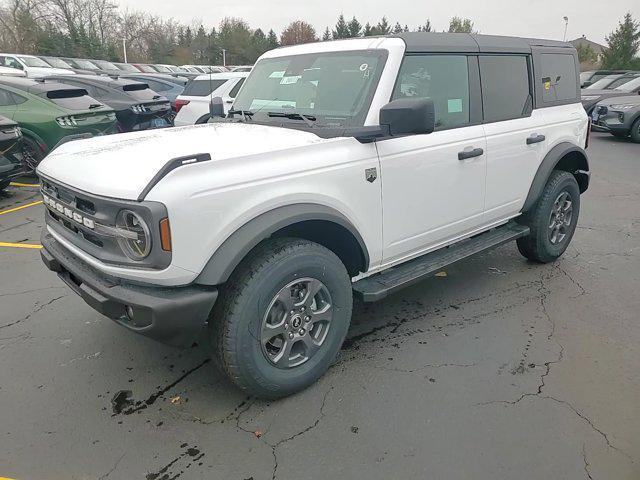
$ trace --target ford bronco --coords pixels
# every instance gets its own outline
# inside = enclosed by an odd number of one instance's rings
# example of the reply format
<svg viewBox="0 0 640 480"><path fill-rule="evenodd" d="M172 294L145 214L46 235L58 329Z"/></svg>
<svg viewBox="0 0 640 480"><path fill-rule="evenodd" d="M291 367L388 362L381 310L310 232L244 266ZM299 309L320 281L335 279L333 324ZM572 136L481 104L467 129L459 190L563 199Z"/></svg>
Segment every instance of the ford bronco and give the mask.
<svg viewBox="0 0 640 480"><path fill-rule="evenodd" d="M513 240L524 257L539 263L554 262L567 248L577 225L581 196L590 179L587 155L589 120L580 102L578 56L572 45L553 41L465 34L408 33L395 36L316 43L276 49L261 56L225 117L221 115L222 101L212 101L210 122L200 125L80 140L57 147L38 167L46 212L42 256L47 267L55 272L93 308L128 329L175 346L190 346L205 328L220 366L238 386L252 395L271 398L287 395L309 386L326 371L340 349L349 327L354 294L369 303L437 272L446 265Z"/></svg>

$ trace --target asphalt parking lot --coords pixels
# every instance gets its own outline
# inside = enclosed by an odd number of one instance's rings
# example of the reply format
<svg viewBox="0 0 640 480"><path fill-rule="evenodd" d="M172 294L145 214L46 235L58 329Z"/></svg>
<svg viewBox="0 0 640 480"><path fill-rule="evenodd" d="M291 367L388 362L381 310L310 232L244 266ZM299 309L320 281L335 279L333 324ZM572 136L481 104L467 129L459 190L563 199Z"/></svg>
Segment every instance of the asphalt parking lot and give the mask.
<svg viewBox="0 0 640 480"><path fill-rule="evenodd" d="M353 326L337 362L322 379L305 392L280 401L266 402L244 396L215 371L205 339L187 351L176 350L130 333L94 312L42 265L37 247L43 214L41 204L13 210L38 201L37 187L14 186L0 200L0 475L21 480L316 479L320 478L405 479L640 479L640 145L594 133L591 148L592 187L583 198L579 227L566 255L555 264L543 266L527 263L512 244L446 269L443 273L379 303L355 308Z"/></svg>

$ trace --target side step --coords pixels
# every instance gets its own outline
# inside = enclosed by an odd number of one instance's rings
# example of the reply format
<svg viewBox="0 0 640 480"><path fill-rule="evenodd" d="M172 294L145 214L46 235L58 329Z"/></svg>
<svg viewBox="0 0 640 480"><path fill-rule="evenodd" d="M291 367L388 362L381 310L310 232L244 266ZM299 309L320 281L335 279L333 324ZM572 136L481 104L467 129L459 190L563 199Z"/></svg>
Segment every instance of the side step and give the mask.
<svg viewBox="0 0 640 480"><path fill-rule="evenodd" d="M353 288L356 294L360 295L364 302L374 302L382 299L391 293L415 283L451 264L481 252L491 249L529 234L529 227L519 225L513 222L507 224L424 255L353 283Z"/></svg>

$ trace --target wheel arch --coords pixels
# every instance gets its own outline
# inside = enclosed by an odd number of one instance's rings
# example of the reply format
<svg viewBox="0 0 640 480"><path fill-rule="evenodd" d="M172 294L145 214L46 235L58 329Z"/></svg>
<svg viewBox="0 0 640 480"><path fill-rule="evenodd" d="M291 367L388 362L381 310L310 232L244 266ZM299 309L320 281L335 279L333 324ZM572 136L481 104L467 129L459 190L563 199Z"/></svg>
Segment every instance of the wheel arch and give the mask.
<svg viewBox="0 0 640 480"><path fill-rule="evenodd" d="M588 158L585 150L574 144L568 142L564 142L555 146L548 152L537 171L521 211L526 212L534 205L539 198L550 175L555 170L559 170L566 171L574 175L578 184L580 189L580 193L584 193L588 189L590 177Z"/></svg>
<svg viewBox="0 0 640 480"><path fill-rule="evenodd" d="M252 250L263 241L271 237L293 237L302 238L319 243L335 253L345 265L350 275L354 276L361 272L367 271L369 267L369 254L365 242L353 224L343 215L333 208L318 204L303 203L279 207L259 215L246 223L229 236L213 254L195 281L196 283L206 285L218 285L226 282L231 274L247 255Z"/></svg>

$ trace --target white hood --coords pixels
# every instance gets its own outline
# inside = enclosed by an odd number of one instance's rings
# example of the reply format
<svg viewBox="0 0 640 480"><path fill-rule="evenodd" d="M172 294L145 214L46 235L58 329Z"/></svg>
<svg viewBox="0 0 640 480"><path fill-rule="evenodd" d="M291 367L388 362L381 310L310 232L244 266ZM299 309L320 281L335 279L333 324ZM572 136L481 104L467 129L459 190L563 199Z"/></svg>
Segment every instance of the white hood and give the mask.
<svg viewBox="0 0 640 480"><path fill-rule="evenodd" d="M325 141L312 133L291 129L242 123L217 123L185 127L152 130L73 141L62 145L49 154L39 165L37 173L75 188L91 193L108 197L135 200L160 169L173 158L206 153L211 155L212 161L247 156L303 146Z"/></svg>
<svg viewBox="0 0 640 480"><path fill-rule="evenodd" d="M32 78L45 77L53 75L70 75L76 73L68 69L52 68L32 67L28 67L27 76Z"/></svg>

